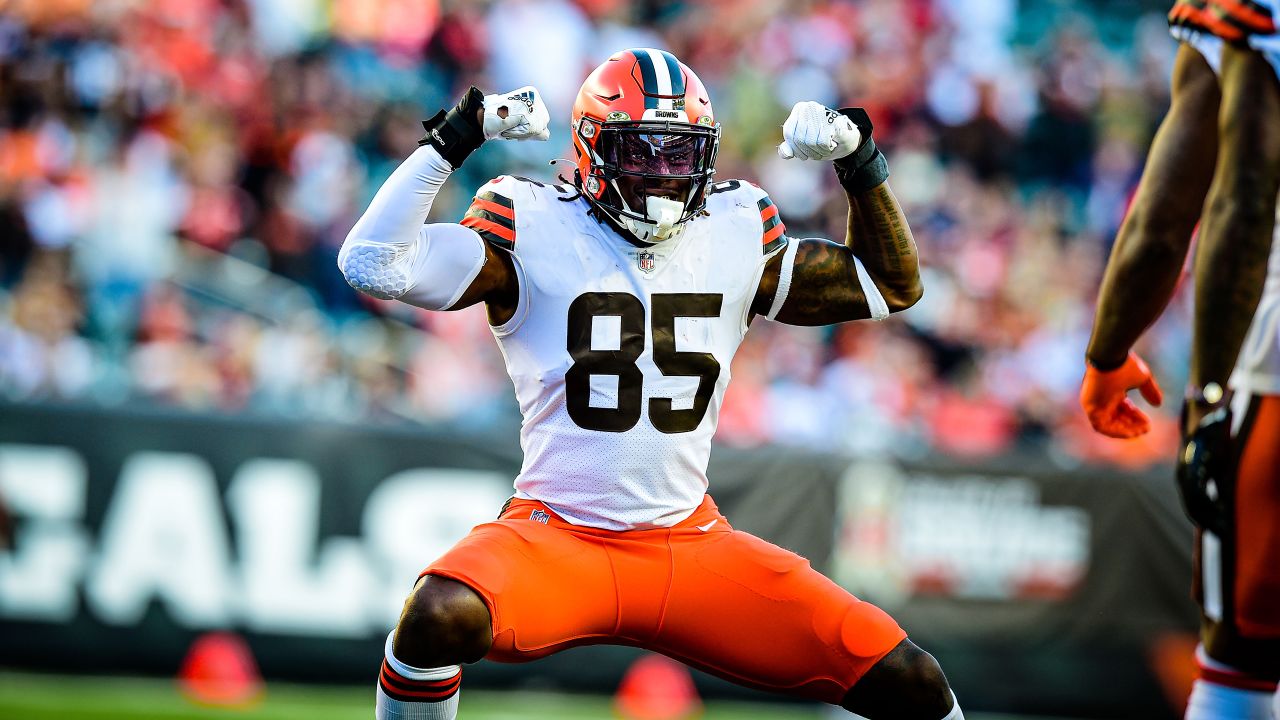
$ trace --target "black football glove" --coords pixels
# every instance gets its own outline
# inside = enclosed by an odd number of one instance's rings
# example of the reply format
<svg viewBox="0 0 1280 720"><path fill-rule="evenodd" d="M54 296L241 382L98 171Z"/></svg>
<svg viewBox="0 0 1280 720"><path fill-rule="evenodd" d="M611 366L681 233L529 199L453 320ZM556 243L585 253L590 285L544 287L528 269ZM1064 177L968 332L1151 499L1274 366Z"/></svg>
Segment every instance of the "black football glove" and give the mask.
<svg viewBox="0 0 1280 720"><path fill-rule="evenodd" d="M1231 430L1231 410L1224 405L1205 416L1200 423L1183 441L1178 458L1176 473L1179 491L1186 515L1200 528L1224 537L1232 524L1232 506L1236 473L1236 458Z"/></svg>

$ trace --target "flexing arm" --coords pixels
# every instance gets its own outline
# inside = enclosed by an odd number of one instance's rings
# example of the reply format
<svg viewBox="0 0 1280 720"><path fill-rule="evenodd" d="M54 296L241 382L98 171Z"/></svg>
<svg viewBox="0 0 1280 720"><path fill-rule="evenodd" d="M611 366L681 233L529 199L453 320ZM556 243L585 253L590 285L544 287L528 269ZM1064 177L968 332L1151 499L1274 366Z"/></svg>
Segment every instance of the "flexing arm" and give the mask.
<svg viewBox="0 0 1280 720"><path fill-rule="evenodd" d="M484 300L489 306L491 320L500 324L513 313L518 286L510 255L487 244L471 229L452 223L424 224L437 193L454 169L487 138L498 137L546 139L547 114L537 94L533 106L504 102L504 95L484 97L473 87L452 111L439 113L423 125L428 130L419 147L389 178L349 234L339 254L338 264L348 282L358 290L382 299L398 299L425 309L442 310L460 309Z"/></svg>
<svg viewBox="0 0 1280 720"><path fill-rule="evenodd" d="M890 312L903 310L915 304L923 295L917 248L908 222L887 181L858 196L845 189L850 206L846 239L845 243L863 264L885 301Z"/></svg>
<svg viewBox="0 0 1280 720"><path fill-rule="evenodd" d="M922 295L917 249L909 225L887 182L887 165L871 138L871 124L861 110L844 110L842 116L812 103L800 103L784 128L787 140L779 150L785 158L798 154L807 159L823 159L840 153L842 143L854 148L837 159L836 171L850 204L844 245L820 239L791 240L798 246L772 258L766 270L752 311L792 325L821 325L873 317L877 319L912 306ZM831 126L824 138L824 124Z"/></svg>

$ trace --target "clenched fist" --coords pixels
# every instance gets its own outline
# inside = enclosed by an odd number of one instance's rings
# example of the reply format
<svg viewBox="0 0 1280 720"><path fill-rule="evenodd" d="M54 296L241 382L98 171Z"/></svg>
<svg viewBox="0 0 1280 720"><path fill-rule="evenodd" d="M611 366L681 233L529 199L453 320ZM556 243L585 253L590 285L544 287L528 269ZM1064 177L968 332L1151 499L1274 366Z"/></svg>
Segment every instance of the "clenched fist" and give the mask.
<svg viewBox="0 0 1280 720"><path fill-rule="evenodd" d="M778 153L784 159L798 158L818 160L834 160L846 157L855 151L861 143L862 135L851 119L843 114L812 101L804 101L796 104L783 126L784 141L778 146Z"/></svg>
<svg viewBox="0 0 1280 720"><path fill-rule="evenodd" d="M533 86L524 86L513 91L488 95L484 97L482 126L485 139L546 140L550 137L549 124L549 115L540 93Z"/></svg>

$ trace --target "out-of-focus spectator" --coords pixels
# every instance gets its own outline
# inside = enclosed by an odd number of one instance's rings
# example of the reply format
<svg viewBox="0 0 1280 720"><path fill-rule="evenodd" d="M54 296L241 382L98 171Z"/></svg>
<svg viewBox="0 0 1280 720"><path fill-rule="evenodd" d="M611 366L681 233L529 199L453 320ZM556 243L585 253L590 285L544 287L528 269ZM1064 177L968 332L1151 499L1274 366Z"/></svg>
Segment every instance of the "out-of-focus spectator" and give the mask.
<svg viewBox="0 0 1280 720"><path fill-rule="evenodd" d="M0 551L6 551L14 547L15 543L16 528L13 518L4 502L3 497L0 497Z"/></svg>
<svg viewBox="0 0 1280 720"><path fill-rule="evenodd" d="M0 323L0 380L14 395L24 398L47 396L63 398L76 396L86 390L92 381L95 363L94 352L88 341L76 333L82 320L82 309L78 296L67 282L61 256L43 255L31 264L9 298L7 323Z"/></svg>

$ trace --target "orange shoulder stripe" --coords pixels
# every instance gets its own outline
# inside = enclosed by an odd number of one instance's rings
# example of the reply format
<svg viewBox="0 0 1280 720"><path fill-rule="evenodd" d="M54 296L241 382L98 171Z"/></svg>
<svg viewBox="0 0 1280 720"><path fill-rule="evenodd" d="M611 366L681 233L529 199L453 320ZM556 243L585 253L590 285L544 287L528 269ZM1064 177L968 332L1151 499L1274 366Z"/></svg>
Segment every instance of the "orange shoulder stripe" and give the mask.
<svg viewBox="0 0 1280 720"><path fill-rule="evenodd" d="M478 231L486 231L500 238L508 241L514 243L515 239L515 235L514 231L495 222L473 216L469 216L463 218L460 224Z"/></svg>
<svg viewBox="0 0 1280 720"><path fill-rule="evenodd" d="M1275 26L1272 17L1252 3L1237 2L1237 0L1215 0L1216 5L1238 23L1245 25L1251 31L1264 34L1269 34L1275 32Z"/></svg>
<svg viewBox="0 0 1280 720"><path fill-rule="evenodd" d="M512 208L504 206L494 202L477 197L471 204L472 207L477 207L509 219L514 220L514 212Z"/></svg>

